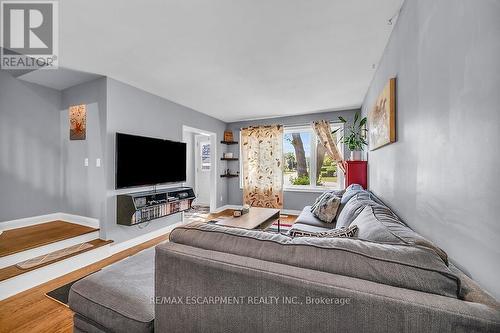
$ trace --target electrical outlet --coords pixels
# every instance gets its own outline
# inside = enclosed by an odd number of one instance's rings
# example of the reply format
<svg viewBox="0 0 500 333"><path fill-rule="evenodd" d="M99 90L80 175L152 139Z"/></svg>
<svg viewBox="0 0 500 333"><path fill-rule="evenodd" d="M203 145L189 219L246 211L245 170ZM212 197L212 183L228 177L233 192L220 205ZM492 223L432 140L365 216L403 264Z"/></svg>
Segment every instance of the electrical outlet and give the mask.
<svg viewBox="0 0 500 333"><path fill-rule="evenodd" d="M101 167L101 160L102 159L98 158L96 160L96 167Z"/></svg>
<svg viewBox="0 0 500 333"><path fill-rule="evenodd" d="M89 160L90 159L86 158L84 160L84 166L87 167L89 166Z"/></svg>

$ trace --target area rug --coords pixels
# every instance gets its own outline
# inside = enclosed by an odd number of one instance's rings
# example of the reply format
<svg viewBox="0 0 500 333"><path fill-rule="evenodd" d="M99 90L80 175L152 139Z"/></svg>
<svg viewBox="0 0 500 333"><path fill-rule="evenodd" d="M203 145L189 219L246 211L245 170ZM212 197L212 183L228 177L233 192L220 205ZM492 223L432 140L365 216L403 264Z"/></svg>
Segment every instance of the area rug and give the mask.
<svg viewBox="0 0 500 333"><path fill-rule="evenodd" d="M33 258L27 260L16 264L17 267L21 269L28 269L54 261L64 257L93 247L94 245L86 242L84 243L78 244L59 250L43 255Z"/></svg>
<svg viewBox="0 0 500 333"><path fill-rule="evenodd" d="M77 282L92 274L90 274L71 282L53 290L46 293L45 295L50 298L66 306L67 306L69 297L69 293L72 285Z"/></svg>
<svg viewBox="0 0 500 333"><path fill-rule="evenodd" d="M293 224L291 224L284 222L280 222L280 226L279 231L282 235L283 234L287 235L290 229L292 228ZM272 225L268 227L265 231L278 233L278 221L275 221Z"/></svg>
<svg viewBox="0 0 500 333"><path fill-rule="evenodd" d="M187 222L203 222L207 220L210 214L210 208L209 206L199 205L193 205L190 210L184 212L184 221Z"/></svg>

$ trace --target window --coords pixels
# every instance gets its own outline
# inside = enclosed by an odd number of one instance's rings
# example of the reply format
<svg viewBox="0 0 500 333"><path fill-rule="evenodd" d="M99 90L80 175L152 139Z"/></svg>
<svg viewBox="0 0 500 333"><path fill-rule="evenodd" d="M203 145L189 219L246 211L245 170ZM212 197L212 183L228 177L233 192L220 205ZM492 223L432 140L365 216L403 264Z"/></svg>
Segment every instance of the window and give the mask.
<svg viewBox="0 0 500 333"><path fill-rule="evenodd" d="M210 144L211 143L207 142L205 143L201 143L201 147L200 151L201 155L201 160L202 170L205 171L209 171L211 167Z"/></svg>
<svg viewBox="0 0 500 333"><path fill-rule="evenodd" d="M284 190L309 190L331 188L341 188L341 182L337 168L337 163L330 158L326 153L323 145L319 142L311 125L301 126L285 127L283 140L284 186ZM341 124L331 123L332 131L342 126ZM341 152L343 151L342 147L339 147ZM338 141L336 137L334 139Z"/></svg>
<svg viewBox="0 0 500 333"><path fill-rule="evenodd" d="M326 189L338 189L343 188L343 176L342 172L338 170L337 165L325 152L323 145L319 143L316 135L311 125L305 125L301 126L285 126L283 138L283 164L284 170L283 186L285 191L320 191ZM332 131L338 128L343 128L343 125L338 123L330 123ZM343 145L339 143L339 150L343 155ZM242 163L240 163L240 174L243 175L242 168ZM240 177L240 188L242 188L242 177ZM335 142L338 142L338 137L334 135ZM241 155L241 147L240 145L240 157Z"/></svg>

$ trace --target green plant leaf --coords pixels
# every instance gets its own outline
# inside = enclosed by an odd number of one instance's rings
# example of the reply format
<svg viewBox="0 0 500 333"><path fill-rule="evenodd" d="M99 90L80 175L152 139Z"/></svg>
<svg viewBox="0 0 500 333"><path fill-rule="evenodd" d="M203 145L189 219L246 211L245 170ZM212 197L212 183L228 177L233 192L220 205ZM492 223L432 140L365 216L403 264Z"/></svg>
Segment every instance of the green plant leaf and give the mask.
<svg viewBox="0 0 500 333"><path fill-rule="evenodd" d="M354 119L353 125L355 125L357 121L359 118L359 114L360 113L356 112L354 118Z"/></svg>
<svg viewBox="0 0 500 333"><path fill-rule="evenodd" d="M359 126L360 128L364 125L366 124L367 118L365 117L361 119Z"/></svg>
<svg viewBox="0 0 500 333"><path fill-rule="evenodd" d="M348 122L341 116L338 117L338 118L341 122L346 123Z"/></svg>

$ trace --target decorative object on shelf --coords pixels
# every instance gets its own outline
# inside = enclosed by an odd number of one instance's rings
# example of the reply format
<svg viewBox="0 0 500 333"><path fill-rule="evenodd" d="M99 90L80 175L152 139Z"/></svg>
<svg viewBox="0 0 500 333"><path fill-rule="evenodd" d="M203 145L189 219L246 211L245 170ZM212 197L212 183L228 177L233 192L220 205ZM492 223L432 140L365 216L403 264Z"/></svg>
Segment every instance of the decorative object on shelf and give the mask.
<svg viewBox="0 0 500 333"><path fill-rule="evenodd" d="M70 133L70 140L86 140L86 105L82 104L82 105L69 106L69 111Z"/></svg>
<svg viewBox="0 0 500 333"><path fill-rule="evenodd" d="M396 141L396 124L395 120L396 106L395 102L396 98L396 78L391 78L384 88L382 92L378 97L373 107L368 116L369 138L370 150L374 150L381 147Z"/></svg>
<svg viewBox="0 0 500 333"><path fill-rule="evenodd" d="M228 159L232 159L233 157L233 153L231 152L227 152L223 153L223 158Z"/></svg>
<svg viewBox="0 0 500 333"><path fill-rule="evenodd" d="M231 131L225 131L224 134L224 141L229 142L233 142L234 137L233 136L233 132Z"/></svg>
<svg viewBox="0 0 500 333"><path fill-rule="evenodd" d="M228 178L239 177L239 171L235 172L237 173L233 173L229 170L231 169L227 169L223 172L225 173L219 176L222 177L226 177Z"/></svg>
<svg viewBox="0 0 500 333"><path fill-rule="evenodd" d="M283 125L271 125L269 126L248 127L241 129L241 146L242 156L240 156L243 163L243 203L255 207L278 208L283 208Z"/></svg>
<svg viewBox="0 0 500 333"><path fill-rule="evenodd" d="M367 145L366 138L366 131L367 133L366 125L367 119L366 117L360 118L359 112L356 112L354 117L353 124L348 124L346 120L343 117L339 116L339 120L343 123L345 127L338 141L346 144L351 152L351 160L355 161L362 160L362 154L363 148ZM332 135L337 133L341 129L337 129L331 133Z"/></svg>
<svg viewBox="0 0 500 333"><path fill-rule="evenodd" d="M338 148L337 144L338 142L334 138L337 130L333 132L331 130L330 123L324 119L319 121L313 122L312 126L317 136L319 141L323 146L327 154L331 157L333 161L337 162L338 167L343 171L345 171L344 161L343 157Z"/></svg>

